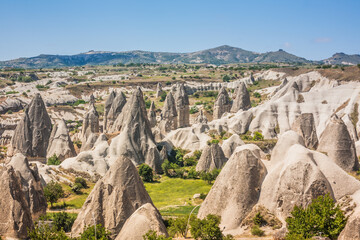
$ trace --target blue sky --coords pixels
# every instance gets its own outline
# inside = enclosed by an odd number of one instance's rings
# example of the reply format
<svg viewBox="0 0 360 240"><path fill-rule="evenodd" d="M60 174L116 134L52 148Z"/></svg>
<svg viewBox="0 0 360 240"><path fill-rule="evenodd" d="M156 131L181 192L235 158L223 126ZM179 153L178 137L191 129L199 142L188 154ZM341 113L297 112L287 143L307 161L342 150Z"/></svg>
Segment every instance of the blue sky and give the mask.
<svg viewBox="0 0 360 240"><path fill-rule="evenodd" d="M240 0L178 0L137 1L105 0L0 0L0 60L34 56L41 54L74 54L91 50L123 51L130 50L139 50L181 52L188 52L206 49L225 44L257 52L275 51L281 48L289 52L308 59L318 60L329 57L336 52L344 52L350 54L360 54L360 0Z"/></svg>

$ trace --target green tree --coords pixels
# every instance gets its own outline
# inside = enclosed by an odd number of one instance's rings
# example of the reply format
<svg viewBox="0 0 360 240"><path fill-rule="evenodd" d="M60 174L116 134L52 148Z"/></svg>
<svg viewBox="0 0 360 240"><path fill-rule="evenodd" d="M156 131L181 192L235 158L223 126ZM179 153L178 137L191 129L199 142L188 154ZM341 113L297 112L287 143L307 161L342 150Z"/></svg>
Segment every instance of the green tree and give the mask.
<svg viewBox="0 0 360 240"><path fill-rule="evenodd" d="M61 185L59 183L52 181L46 185L44 189L44 195L47 201L51 203L51 207L53 207L53 203L57 202L57 200L63 197L64 193L64 192Z"/></svg>
<svg viewBox="0 0 360 240"><path fill-rule="evenodd" d="M74 183L73 185L72 183L71 189L74 193L79 194L81 193L81 189L83 189L83 186L79 183Z"/></svg>
<svg viewBox="0 0 360 240"><path fill-rule="evenodd" d="M85 179L81 177L77 177L76 179L75 177L75 183L77 183L81 185L83 189L84 188L88 188L87 183Z"/></svg>
<svg viewBox="0 0 360 240"><path fill-rule="evenodd" d="M229 82L231 78L229 77L231 76L226 75L225 76L224 75L222 79L223 81L224 82Z"/></svg>
<svg viewBox="0 0 360 240"><path fill-rule="evenodd" d="M110 240L110 232L104 228L101 224L97 224L99 225L96 225L96 239L99 240ZM77 240L95 240L95 227L94 225L92 226L88 226L80 236L81 237Z"/></svg>
<svg viewBox="0 0 360 240"><path fill-rule="evenodd" d="M307 207L303 208L295 206L292 212L291 211L291 216L286 219L288 226L288 230L287 239L295 239L294 236L300 236L304 238L310 238L317 235L321 233L322 236L328 237L332 239L336 239L345 226L347 220L344 214L340 208L336 206L334 201L328 194L324 196L319 196L318 198L313 200L311 204Z"/></svg>
<svg viewBox="0 0 360 240"><path fill-rule="evenodd" d="M176 237L174 236L179 235L185 238L187 234L187 228L188 216L183 216L185 217L179 217L174 219L170 219L169 221L169 225L170 225L168 229L169 233L172 237Z"/></svg>
<svg viewBox="0 0 360 240"><path fill-rule="evenodd" d="M141 164L139 167L139 175L142 177L143 181L148 182L153 182L153 169L149 166L146 164Z"/></svg>
<svg viewBox="0 0 360 240"><path fill-rule="evenodd" d="M70 232L73 224L76 218L76 217L69 214L65 212L60 212L58 213L54 213L53 218L53 227L58 231L63 230L66 232Z"/></svg>
<svg viewBox="0 0 360 240"><path fill-rule="evenodd" d="M28 238L32 240L67 240L69 239L63 230L61 230L57 231L54 227L50 227L48 224L44 224L40 225L36 224L35 225L34 229L28 230Z"/></svg>
<svg viewBox="0 0 360 240"><path fill-rule="evenodd" d="M49 158L47 164L50 165L60 165L61 161L59 159L56 155L55 153L54 155Z"/></svg>
<svg viewBox="0 0 360 240"><path fill-rule="evenodd" d="M143 240L169 240L173 239L171 237L167 237L162 235L158 235L155 231L151 230L150 230L144 235L143 236Z"/></svg>
<svg viewBox="0 0 360 240"><path fill-rule="evenodd" d="M204 219L199 219L193 216L190 222L191 229L190 230L191 234L194 239L209 240L222 240L224 237L219 227L219 226L221 219L220 217L215 215L210 214Z"/></svg>
<svg viewBox="0 0 360 240"><path fill-rule="evenodd" d="M165 91L163 91L160 97L160 101L159 99L160 102L164 102L166 98L167 94Z"/></svg>
<svg viewBox="0 0 360 240"><path fill-rule="evenodd" d="M216 179L220 172L220 169L214 169L210 172L202 172L201 171L200 178L205 181L209 184L210 184Z"/></svg>

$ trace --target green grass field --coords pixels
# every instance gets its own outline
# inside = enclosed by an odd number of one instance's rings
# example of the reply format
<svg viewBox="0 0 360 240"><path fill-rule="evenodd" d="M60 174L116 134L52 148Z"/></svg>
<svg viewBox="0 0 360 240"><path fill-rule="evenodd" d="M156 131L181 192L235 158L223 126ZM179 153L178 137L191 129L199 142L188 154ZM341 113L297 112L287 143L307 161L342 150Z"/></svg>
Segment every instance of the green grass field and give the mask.
<svg viewBox="0 0 360 240"><path fill-rule="evenodd" d="M151 183L145 183L145 187L153 201L154 205L159 209L162 215L167 216L176 216L185 215L189 214L194 207L199 203L192 199L193 195L197 193L202 193L206 194L211 190L211 185L207 184L205 181L197 179L198 180L190 179L171 178L163 176L159 182ZM193 212L196 213L198 209Z"/></svg>

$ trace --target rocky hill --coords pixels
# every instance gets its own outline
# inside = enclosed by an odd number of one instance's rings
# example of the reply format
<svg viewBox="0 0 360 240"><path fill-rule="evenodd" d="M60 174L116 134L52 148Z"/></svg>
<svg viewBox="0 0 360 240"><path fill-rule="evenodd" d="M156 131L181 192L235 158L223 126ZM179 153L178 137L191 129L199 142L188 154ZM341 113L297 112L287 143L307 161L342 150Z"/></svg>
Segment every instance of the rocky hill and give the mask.
<svg viewBox="0 0 360 240"><path fill-rule="evenodd" d="M349 65L353 65L360 64L360 55L358 54L350 55L343 53L335 53L333 56L327 59L323 60L324 63L329 64L336 64Z"/></svg>
<svg viewBox="0 0 360 240"><path fill-rule="evenodd" d="M160 63L164 64L171 63L185 63L189 64L204 63L220 65L220 64L239 63L266 62L302 63L307 63L311 61L296 56L281 50L274 52L262 53L258 53L226 45L214 48L190 53L177 53L159 52L137 51L115 52L91 51L74 55L41 55L34 57L26 58L22 58L6 61L0 61L0 68L8 67L29 68L39 68L62 67L74 66L95 65L106 65L122 63Z"/></svg>

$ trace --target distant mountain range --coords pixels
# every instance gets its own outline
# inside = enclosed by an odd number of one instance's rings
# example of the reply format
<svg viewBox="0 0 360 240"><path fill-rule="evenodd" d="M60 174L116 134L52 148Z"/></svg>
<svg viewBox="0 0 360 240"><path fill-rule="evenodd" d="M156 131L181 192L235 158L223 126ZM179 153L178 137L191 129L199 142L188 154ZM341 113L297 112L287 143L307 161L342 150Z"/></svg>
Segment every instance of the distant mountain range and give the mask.
<svg viewBox="0 0 360 240"><path fill-rule="evenodd" d="M239 48L224 45L222 46L197 52L187 53L153 52L145 51L133 51L117 52L91 51L74 55L41 55L34 57L26 58L22 58L6 61L0 61L0 68L8 67L27 68L42 68L65 67L91 65L109 65L121 63L153 63L168 64L172 63L176 64L180 63L193 64L197 64L204 63L217 65L235 63L310 63L315 62L291 54L281 49L275 52L259 53L249 51ZM356 64L360 63L360 55L347 55L343 53L339 53L328 59L319 62L331 64Z"/></svg>

